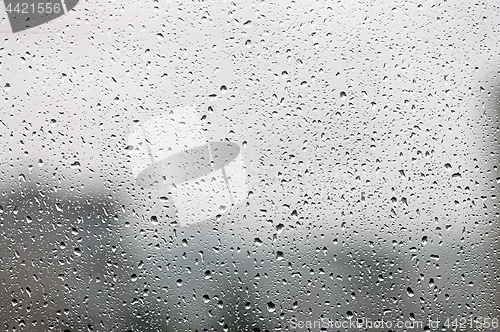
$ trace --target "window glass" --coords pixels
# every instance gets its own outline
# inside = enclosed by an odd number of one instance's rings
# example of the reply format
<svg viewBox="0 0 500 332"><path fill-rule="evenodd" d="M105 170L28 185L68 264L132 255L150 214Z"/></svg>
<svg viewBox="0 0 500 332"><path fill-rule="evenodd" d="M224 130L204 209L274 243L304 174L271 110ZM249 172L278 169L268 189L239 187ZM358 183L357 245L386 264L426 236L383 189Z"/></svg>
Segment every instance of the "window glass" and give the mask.
<svg viewBox="0 0 500 332"><path fill-rule="evenodd" d="M0 9L0 316L1 331L430 331L497 331L500 317L498 277L498 188L499 86L498 7L495 2L439 1L233 1L201 2L151 1L93 2L33 0L4 1Z"/></svg>

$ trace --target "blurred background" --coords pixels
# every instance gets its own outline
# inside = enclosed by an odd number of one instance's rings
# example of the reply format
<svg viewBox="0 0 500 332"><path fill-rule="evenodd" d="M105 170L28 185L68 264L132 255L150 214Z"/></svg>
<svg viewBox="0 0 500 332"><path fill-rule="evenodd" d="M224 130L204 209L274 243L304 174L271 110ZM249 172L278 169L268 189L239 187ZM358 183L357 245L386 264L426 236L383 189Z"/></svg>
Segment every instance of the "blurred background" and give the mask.
<svg viewBox="0 0 500 332"><path fill-rule="evenodd" d="M81 1L69 14L32 29L12 34L6 14L1 12L0 71L1 101L0 126L0 318L2 331L266 331L293 330L292 321L356 319L422 321L429 332L428 319L440 320L439 330L449 330L446 319L500 318L498 272L498 190L499 72L498 21L500 8L491 2L442 2L430 1L238 2ZM137 185L131 170L127 139L136 124L185 106L196 110L208 142L228 141L239 145L248 176L248 197L229 211L187 227L180 227L172 200ZM465 330L493 330L466 326Z"/></svg>

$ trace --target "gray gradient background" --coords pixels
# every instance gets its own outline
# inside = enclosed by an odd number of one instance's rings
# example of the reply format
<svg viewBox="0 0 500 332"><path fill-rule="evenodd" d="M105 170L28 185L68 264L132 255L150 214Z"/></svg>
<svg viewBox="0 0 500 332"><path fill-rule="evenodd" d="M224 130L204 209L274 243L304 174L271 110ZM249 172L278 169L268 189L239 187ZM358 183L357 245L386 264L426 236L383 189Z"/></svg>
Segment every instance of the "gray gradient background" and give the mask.
<svg viewBox="0 0 500 332"><path fill-rule="evenodd" d="M403 2L381 1L204 3L152 2L80 2L70 14L17 35L3 31L0 43L1 112L0 131L1 212L0 317L4 330L82 330L90 325L92 330L223 330L287 330L291 319L345 319L348 313L383 320L489 316L499 318L498 255L498 174L499 59L498 26L500 10L493 2ZM189 228L177 228L171 203L135 186L125 152L127 136L136 120L144 121L178 106L197 108L209 141L229 140L242 147L251 185L249 199L218 220L205 221ZM4 13L0 31L10 30ZM159 216L159 226L149 223L152 215Z"/></svg>

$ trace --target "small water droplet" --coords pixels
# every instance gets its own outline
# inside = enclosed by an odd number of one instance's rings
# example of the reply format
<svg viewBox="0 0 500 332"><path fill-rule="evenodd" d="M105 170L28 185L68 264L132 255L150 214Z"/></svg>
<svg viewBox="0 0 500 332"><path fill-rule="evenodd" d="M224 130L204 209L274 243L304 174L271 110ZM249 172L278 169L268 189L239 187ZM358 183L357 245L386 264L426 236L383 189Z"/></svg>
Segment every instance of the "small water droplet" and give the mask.
<svg viewBox="0 0 500 332"><path fill-rule="evenodd" d="M158 220L156 216L151 216L151 221L152 225L158 225Z"/></svg>

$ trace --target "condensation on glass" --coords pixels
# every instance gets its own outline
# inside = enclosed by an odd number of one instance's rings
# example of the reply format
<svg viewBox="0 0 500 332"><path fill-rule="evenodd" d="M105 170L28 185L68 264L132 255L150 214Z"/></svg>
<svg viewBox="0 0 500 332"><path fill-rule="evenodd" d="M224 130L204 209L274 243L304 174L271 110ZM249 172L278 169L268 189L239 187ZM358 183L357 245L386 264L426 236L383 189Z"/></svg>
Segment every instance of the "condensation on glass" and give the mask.
<svg viewBox="0 0 500 332"><path fill-rule="evenodd" d="M403 331L497 331L500 318L498 276L498 187L499 87L498 6L493 2L307 1L197 3L192 2L81 2L65 14L40 25L13 34L5 11L0 20L0 94L0 331L265 331L350 330L354 321L362 330Z"/></svg>

